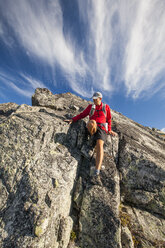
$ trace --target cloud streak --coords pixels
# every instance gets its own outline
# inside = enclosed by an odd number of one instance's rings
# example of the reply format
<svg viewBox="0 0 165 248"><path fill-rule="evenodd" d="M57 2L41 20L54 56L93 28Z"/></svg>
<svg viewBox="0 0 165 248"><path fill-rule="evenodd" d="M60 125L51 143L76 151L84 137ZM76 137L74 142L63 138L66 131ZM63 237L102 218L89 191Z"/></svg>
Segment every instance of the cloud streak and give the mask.
<svg viewBox="0 0 165 248"><path fill-rule="evenodd" d="M45 86L43 83L33 78L23 74L21 75L10 75L5 72L1 71L0 72L0 80L2 84L7 86L10 90L12 88L13 90L21 95L25 96L26 97L31 97L34 92L34 91L37 87L44 88ZM4 97L4 95L2 92L2 96Z"/></svg>
<svg viewBox="0 0 165 248"><path fill-rule="evenodd" d="M88 28L87 33L88 34L86 38L87 39L88 47L89 59L88 64L90 65L92 77L96 88L101 88L108 91L112 89L111 72L111 51L113 47L114 39L113 34L113 28L111 22L114 14L117 9L117 4L112 5L112 1L100 0L83 1L79 0L79 9L82 19L86 24Z"/></svg>
<svg viewBox="0 0 165 248"><path fill-rule="evenodd" d="M121 86L126 88L127 95L135 99L142 97L150 97L159 92L165 89L165 72L164 68L165 62L165 28L164 30L165 16L164 14L165 4L164 0L132 0L115 1L111 0L77 0L81 22L83 23L86 31L84 39L85 43L85 47L80 47L73 34L67 30L67 36L64 30L65 21L64 23L65 16L59 0L54 1L50 0L47 1L43 0L36 1L32 0L14 0L16 1L8 0L0 4L5 19L14 32L16 38L26 53L30 54L33 59L38 59L49 65L54 75L58 66L74 91L84 96L90 96L93 90L100 90L108 94L114 91L119 91ZM7 38L6 31L2 23L0 26L0 36L4 38L4 42L12 49L13 42L12 37ZM39 84L29 77L22 77L32 87Z"/></svg>
<svg viewBox="0 0 165 248"><path fill-rule="evenodd" d="M124 77L126 86L129 94L131 94L134 98L138 98L142 94L147 94L147 92L151 95L157 92L158 88L160 91L165 85L164 81L165 77L164 69L165 61L165 45L164 41L165 37L165 28L164 30L165 17L163 9L165 8L165 2L160 0L161 1L139 1L134 19L135 20L132 27L130 34L130 38L127 45L126 52L125 74Z"/></svg>
<svg viewBox="0 0 165 248"><path fill-rule="evenodd" d="M49 1L50 4L46 7L44 1L40 0L40 6L36 5L34 1L26 1L16 0L15 2L7 0L8 17L8 21L9 23L15 31L20 42L29 52L43 59L52 64L56 61L58 61L62 67L69 72L73 72L73 70L77 68L71 67L71 65L74 61L74 55L72 50L69 46L71 45L66 43L62 33L63 24L62 15L61 9L58 1ZM63 56L65 53L65 58Z"/></svg>
<svg viewBox="0 0 165 248"><path fill-rule="evenodd" d="M110 0L108 5L106 1L95 0L91 1L92 4L88 11L88 18L90 30L91 37L90 38L90 47L91 51L93 47L94 52L94 62L95 68L96 66L95 72L97 72L97 77L99 74L99 80L102 85L103 89L108 90L109 90L111 85L110 78L111 69L109 66L110 54L110 50L112 46L113 40L113 38L111 34L112 33L111 20L113 11L114 13L115 5L113 8L109 8L110 3L111 1ZM95 80L97 83L96 79Z"/></svg>
<svg viewBox="0 0 165 248"><path fill-rule="evenodd" d="M165 88L165 74L164 70L165 60L165 45L164 41L165 37L165 31L164 27L165 19L164 11L165 6L165 2L162 0L153 1L149 0L145 1L139 0L130 1L126 0L121 2L119 1L103 0L83 1L79 0L79 5L82 19L85 21L87 12L89 28L89 35L88 39L89 45L89 49L92 53L94 58L92 62L94 66L92 69L94 81L99 88L109 91L117 89L118 91L120 86L123 81L128 95L135 99L142 97L150 97Z"/></svg>
<svg viewBox="0 0 165 248"><path fill-rule="evenodd" d="M17 0L13 1L9 0L1 7L5 8L8 12L6 16L8 24L11 26L15 33L19 42L24 48L27 53L37 57L45 62L49 64L53 72L56 65L60 66L67 78L70 78L70 82L73 87L78 88L75 83L76 79L76 75L84 77L86 72L86 66L83 57L82 53L80 51L76 51L75 46L73 46L74 42L71 37L66 40L65 36L63 32L63 14L58 0L54 1L49 1L39 0L39 2L31 1L25 1Z"/></svg>

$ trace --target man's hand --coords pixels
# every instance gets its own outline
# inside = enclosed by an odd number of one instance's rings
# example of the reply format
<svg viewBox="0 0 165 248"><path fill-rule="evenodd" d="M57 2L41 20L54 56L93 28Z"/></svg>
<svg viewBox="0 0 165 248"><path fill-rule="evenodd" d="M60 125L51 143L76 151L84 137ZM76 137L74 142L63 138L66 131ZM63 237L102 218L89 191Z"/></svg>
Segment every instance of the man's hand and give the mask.
<svg viewBox="0 0 165 248"><path fill-rule="evenodd" d="M74 121L72 119L68 119L63 121L68 122L66 123L70 124Z"/></svg>
<svg viewBox="0 0 165 248"><path fill-rule="evenodd" d="M117 133L111 130L110 132L109 130L109 134L113 136L117 136Z"/></svg>

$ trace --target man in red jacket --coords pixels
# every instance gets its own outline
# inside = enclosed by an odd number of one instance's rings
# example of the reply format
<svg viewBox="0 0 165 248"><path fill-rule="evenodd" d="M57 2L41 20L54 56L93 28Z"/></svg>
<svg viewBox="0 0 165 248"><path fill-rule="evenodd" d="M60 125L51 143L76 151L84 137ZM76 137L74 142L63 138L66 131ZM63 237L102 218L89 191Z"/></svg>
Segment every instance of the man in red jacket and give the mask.
<svg viewBox="0 0 165 248"><path fill-rule="evenodd" d="M95 173L92 179L92 183L100 184L101 183L100 178L99 176L103 159L104 153L103 146L106 141L107 137L107 134L112 134L110 135L116 136L116 133L111 130L111 115L110 108L107 104L103 104L102 101L102 94L99 92L95 92L93 95L93 100L94 104L90 104L83 112L69 120L64 120L70 124L84 118L89 115L89 121L87 124L87 128L91 135L94 135L94 138L96 142L96 168Z"/></svg>

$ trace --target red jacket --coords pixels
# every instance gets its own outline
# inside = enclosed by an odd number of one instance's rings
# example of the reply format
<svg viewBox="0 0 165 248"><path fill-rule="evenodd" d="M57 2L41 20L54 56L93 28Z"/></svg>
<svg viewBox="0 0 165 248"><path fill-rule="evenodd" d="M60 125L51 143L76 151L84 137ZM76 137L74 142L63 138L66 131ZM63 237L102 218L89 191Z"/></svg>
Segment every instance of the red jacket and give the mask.
<svg viewBox="0 0 165 248"><path fill-rule="evenodd" d="M100 125L99 123L106 123L107 121L108 125L108 131L111 131L111 115L110 108L106 103L106 118L105 115L103 112L104 111L96 111L98 110L102 110L103 104L102 102L101 105L96 105L95 111L93 115L89 117L91 121L92 120L95 120L98 124L98 125L101 129L105 130L105 127ZM72 118L73 122L75 122L79 120L84 118L89 115L92 107L92 104L90 104L85 110L78 115Z"/></svg>

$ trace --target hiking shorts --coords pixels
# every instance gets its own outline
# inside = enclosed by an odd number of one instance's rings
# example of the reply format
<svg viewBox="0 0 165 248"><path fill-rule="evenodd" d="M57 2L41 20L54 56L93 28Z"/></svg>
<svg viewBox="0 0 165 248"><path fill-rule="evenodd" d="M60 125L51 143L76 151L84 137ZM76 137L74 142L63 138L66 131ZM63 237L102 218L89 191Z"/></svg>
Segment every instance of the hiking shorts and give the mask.
<svg viewBox="0 0 165 248"><path fill-rule="evenodd" d="M94 140L97 141L99 139L103 140L104 142L105 143L107 139L107 134L105 130L103 130L99 127L97 127L97 130L95 134L94 135Z"/></svg>

